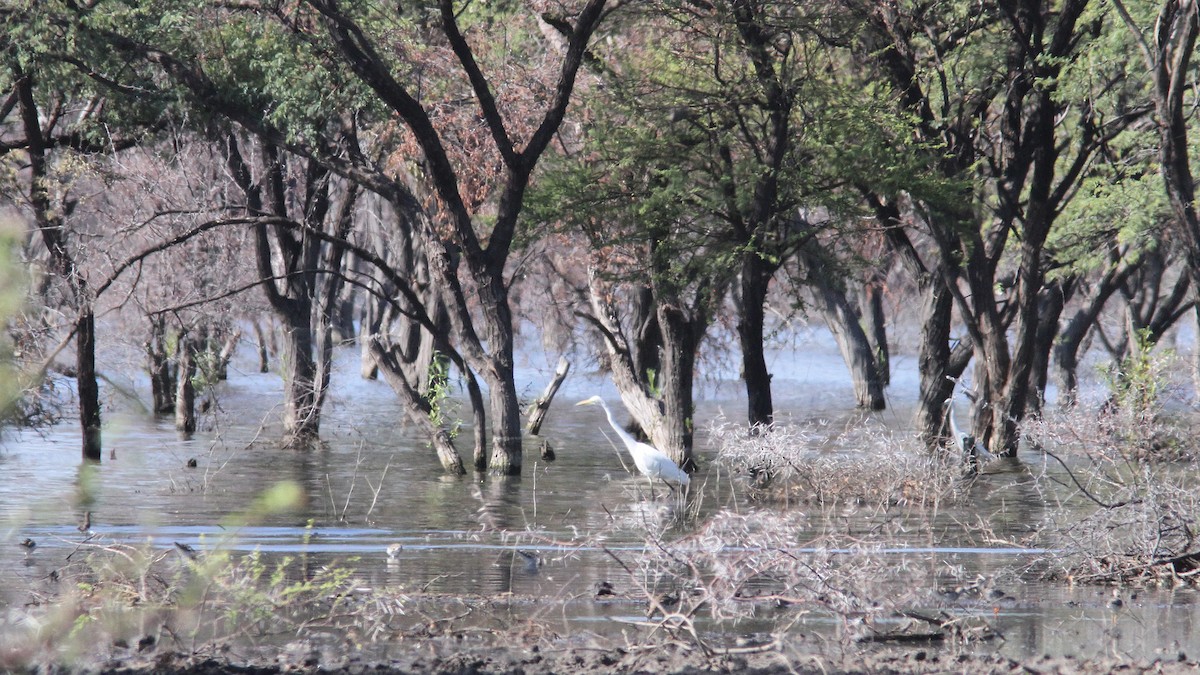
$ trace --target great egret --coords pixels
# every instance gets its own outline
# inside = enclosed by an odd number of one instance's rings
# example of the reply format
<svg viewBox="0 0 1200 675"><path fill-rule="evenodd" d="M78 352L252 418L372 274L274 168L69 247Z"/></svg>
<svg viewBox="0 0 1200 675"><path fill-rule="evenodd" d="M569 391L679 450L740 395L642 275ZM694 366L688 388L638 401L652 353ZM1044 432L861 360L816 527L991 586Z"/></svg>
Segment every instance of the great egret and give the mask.
<svg viewBox="0 0 1200 675"><path fill-rule="evenodd" d="M602 407L610 424L630 453L637 468L650 482L652 492L654 480L672 481L684 486L689 484L689 476L672 460L667 455L650 445L636 440L617 423L611 411L600 396L594 396L576 404L578 406L598 404Z"/></svg>
<svg viewBox="0 0 1200 675"><path fill-rule="evenodd" d="M952 438L971 474L977 472L981 463L989 461L995 456L988 451L984 445L973 436L961 431L956 422L953 396L944 402L946 410Z"/></svg>

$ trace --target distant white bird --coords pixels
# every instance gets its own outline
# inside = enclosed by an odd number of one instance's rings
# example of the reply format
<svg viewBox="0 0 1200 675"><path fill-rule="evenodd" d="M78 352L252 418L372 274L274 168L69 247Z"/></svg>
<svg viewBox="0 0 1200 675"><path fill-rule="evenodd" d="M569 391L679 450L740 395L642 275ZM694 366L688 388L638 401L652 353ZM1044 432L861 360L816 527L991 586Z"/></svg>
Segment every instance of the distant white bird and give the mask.
<svg viewBox="0 0 1200 675"><path fill-rule="evenodd" d="M654 479L678 483L684 486L689 484L689 476L667 455L650 445L636 440L616 422L611 411L600 396L595 396L575 404L578 406L598 404L603 408L610 424L630 453L637 468L650 482L652 491Z"/></svg>

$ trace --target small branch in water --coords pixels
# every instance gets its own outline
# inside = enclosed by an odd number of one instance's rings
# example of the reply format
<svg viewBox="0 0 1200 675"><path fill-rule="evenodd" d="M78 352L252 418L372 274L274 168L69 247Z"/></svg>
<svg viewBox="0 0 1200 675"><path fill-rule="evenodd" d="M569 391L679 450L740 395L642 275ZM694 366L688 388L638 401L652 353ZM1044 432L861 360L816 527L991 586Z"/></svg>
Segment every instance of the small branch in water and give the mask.
<svg viewBox="0 0 1200 675"><path fill-rule="evenodd" d="M1072 471L1063 460L1053 453L1046 449L1042 448L1043 453L1058 462L1070 478L1072 482L1081 493L1091 501L1103 508L1108 509L1114 509L1126 506L1141 504L1144 500L1140 498L1131 499L1118 502L1110 503L1105 502L1095 496L1083 486Z"/></svg>

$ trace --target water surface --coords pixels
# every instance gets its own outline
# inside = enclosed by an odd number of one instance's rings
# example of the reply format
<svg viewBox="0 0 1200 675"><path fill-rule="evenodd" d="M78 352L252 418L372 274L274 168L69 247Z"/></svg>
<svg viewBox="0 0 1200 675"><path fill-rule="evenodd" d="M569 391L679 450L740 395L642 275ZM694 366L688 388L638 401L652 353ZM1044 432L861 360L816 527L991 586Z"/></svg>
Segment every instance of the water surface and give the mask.
<svg viewBox="0 0 1200 675"><path fill-rule="evenodd" d="M0 566L13 572L0 581L0 598L20 604L29 582L49 576L84 541L144 544L167 551L180 544L203 551L215 548L303 558L310 565L337 563L353 567L365 586L470 594L531 596L562 605L555 615L566 629L621 630L623 620L645 618L644 606L596 601L593 590L602 582L629 591L632 581L614 558L636 559L652 537L686 537L697 522L722 509L752 511L734 480L714 462L703 423L699 424L702 465L692 500L684 503L659 487L653 500L645 481L626 472L601 411L569 404L598 392L619 409L616 396L602 379L574 372L561 392L540 436L555 447L556 462L537 457L538 439L530 439L521 478L447 477L424 442L406 424L394 396L384 383L359 379L356 349L339 350L334 385L322 424L323 448L299 454L277 448L280 377L253 372L247 348L215 395L216 411L204 417L204 428L189 439L178 436L169 420L155 418L107 386L106 459L97 465L80 464L77 433L70 423L41 432L9 432L0 451ZM996 469L977 483L965 503L922 516L930 525L894 535L880 554L924 566L948 585L979 575L1004 589L1004 602L960 603L956 611L988 619L1006 638L980 645L1016 656L1121 654L1142 657L1200 651L1194 635L1199 603L1193 590L1126 592L1118 606L1110 589L1070 588L1027 581L1012 572L1040 553L1020 544L1045 511L1022 466ZM807 425L812 452L854 455L877 450L855 445L845 430L871 429L873 433L908 433L916 381L911 362L898 357L889 410L868 417L848 409L852 398L841 362L827 341L816 340L797 355L775 355L776 389L781 421ZM737 420L742 414L736 383L716 372L704 380L697 420ZM836 512L833 526L848 534L865 534L896 521L897 513L847 509ZM288 480L302 487L301 507L282 513L263 513L254 506L265 487ZM534 398L550 376L553 365L528 357L522 369L526 397ZM800 637L808 631L838 633L835 618L816 616L792 629ZM771 628L771 616L758 616L737 626L746 633ZM136 377L120 387L147 396L145 382ZM31 554L16 544L28 536L39 544ZM974 527L982 518L992 527L985 537ZM385 549L399 543L400 554L390 559ZM90 533L77 529L90 512Z"/></svg>

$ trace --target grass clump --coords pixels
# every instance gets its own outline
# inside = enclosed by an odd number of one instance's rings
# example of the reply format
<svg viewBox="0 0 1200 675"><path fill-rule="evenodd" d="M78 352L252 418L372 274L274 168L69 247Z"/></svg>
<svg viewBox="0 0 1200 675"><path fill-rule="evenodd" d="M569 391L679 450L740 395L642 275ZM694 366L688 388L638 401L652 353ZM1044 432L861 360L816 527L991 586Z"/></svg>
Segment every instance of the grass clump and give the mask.
<svg viewBox="0 0 1200 675"><path fill-rule="evenodd" d="M56 665L85 664L159 646L194 655L218 650L218 645L251 645L312 626L337 624L343 606L354 593L353 570L338 566L308 567L300 558L285 558L269 565L257 551L240 556L218 549L207 552L159 547L149 543L138 546L87 541L31 591L29 601L0 620L0 669L8 671Z"/></svg>

